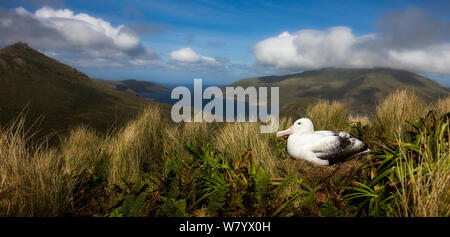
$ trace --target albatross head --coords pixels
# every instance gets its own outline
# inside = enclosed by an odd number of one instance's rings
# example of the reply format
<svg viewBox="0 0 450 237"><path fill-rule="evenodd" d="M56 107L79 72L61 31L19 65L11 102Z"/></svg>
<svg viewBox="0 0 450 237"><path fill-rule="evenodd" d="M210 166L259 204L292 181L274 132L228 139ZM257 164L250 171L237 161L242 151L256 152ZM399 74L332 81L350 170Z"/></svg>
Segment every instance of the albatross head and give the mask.
<svg viewBox="0 0 450 237"><path fill-rule="evenodd" d="M311 120L307 118L302 118L297 120L296 120L293 125L289 128L283 131L277 132L277 137L281 137L295 133L301 134L304 133L310 133L314 132L314 128L313 124Z"/></svg>

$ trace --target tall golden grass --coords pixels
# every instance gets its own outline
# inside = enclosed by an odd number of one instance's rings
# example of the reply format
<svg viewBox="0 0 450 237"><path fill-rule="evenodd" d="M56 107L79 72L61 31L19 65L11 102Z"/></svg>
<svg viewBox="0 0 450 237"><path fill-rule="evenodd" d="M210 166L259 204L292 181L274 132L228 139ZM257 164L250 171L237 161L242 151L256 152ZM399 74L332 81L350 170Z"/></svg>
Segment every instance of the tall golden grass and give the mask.
<svg viewBox="0 0 450 237"><path fill-rule="evenodd" d="M162 160L160 159L162 150L161 138L163 135L163 129L164 127L158 107L149 107L135 120L129 123L126 127L122 129L113 136L107 144L109 155L109 162L110 170L108 179L109 183L119 183L122 181L128 181L133 178L137 177L143 172L147 172L158 173L162 172L161 168Z"/></svg>
<svg viewBox="0 0 450 237"><path fill-rule="evenodd" d="M61 138L61 145L56 148L49 148L45 141L37 144L30 142L30 135L23 128L24 118L20 119L10 126L0 129L0 216L56 216L74 209L74 196L79 189L81 173L102 165L108 186L129 181L145 173L159 176L164 170L162 153L166 149L183 150L186 142L204 141L210 143L216 150L233 159L237 159L243 153L250 149L257 165L262 166L272 177L285 176L296 176L308 179L318 176L321 181L327 181L326 177L335 174L336 169L343 170L345 166L340 167L317 167L305 161L297 161L278 157L279 148L275 145L277 141L273 134L260 134L260 123L189 123L179 124L163 121L159 107L150 107L133 121L109 134L98 134L89 128L81 127L72 130L68 135ZM405 91L399 91L387 97L377 108L375 120L371 122L365 121L370 126L373 133L394 135L408 126L403 122L407 119L413 120L423 115L432 107L442 114L449 111L450 98L444 99L429 107L418 97ZM305 116L311 118L317 130L349 130L351 121L344 104L337 102L320 101L307 109ZM440 201L425 192L417 191L412 195L416 195L418 209L423 210L413 215L433 216L443 215L434 209L428 211L427 205L420 203ZM417 181L422 191L429 185L443 185L448 182L450 175L449 171L436 168L434 174L437 180L428 180L424 183ZM281 118L280 129L285 129L293 123L292 119ZM352 169L359 165L356 161L348 169ZM338 175L348 175L347 170ZM339 190L327 190L339 194ZM338 178L335 182L343 182Z"/></svg>
<svg viewBox="0 0 450 237"><path fill-rule="evenodd" d="M63 195L66 191L64 186L59 183L64 171L64 161L58 157L58 153L53 149L48 149L45 143L41 143L36 145L28 145L32 136L24 131L24 119L19 119L8 127L0 130L0 215L7 216L39 216L56 215L60 209L64 209L68 203L67 196Z"/></svg>
<svg viewBox="0 0 450 237"><path fill-rule="evenodd" d="M271 174L275 175L276 170L275 170L277 159L275 149L270 144L273 134L260 134L260 123L237 123L228 123L222 128L214 140L214 144L218 150L222 151L234 160L237 160L241 154L250 149L252 151L252 155L257 165L260 165Z"/></svg>
<svg viewBox="0 0 450 237"><path fill-rule="evenodd" d="M316 130L341 130L339 131L347 130L349 126L348 115L349 115L348 111L343 103L336 101L331 102L324 100L319 100L316 104L309 106L306 110L305 117L309 118L314 122L314 126Z"/></svg>
<svg viewBox="0 0 450 237"><path fill-rule="evenodd" d="M450 112L450 97L446 97L448 98L442 98L435 103L430 109L434 109L435 111L439 113L438 115L442 116L443 114L448 112L449 110Z"/></svg>
<svg viewBox="0 0 450 237"><path fill-rule="evenodd" d="M421 98L412 92L409 92L405 90L399 90L387 96L387 98L380 104L376 108L376 113L373 125L375 131L380 135L384 135L393 137L399 134L406 129L409 125L404 120L414 120L425 115L428 111L428 107Z"/></svg>
<svg viewBox="0 0 450 237"><path fill-rule="evenodd" d="M82 173L86 171L92 172L93 167L97 166L104 159L105 170L109 184L118 184L132 180L145 172L157 173L163 171L160 157L162 150L161 140L163 123L161 123L159 109L158 107L151 107L146 110L135 120L131 122L125 127L111 135L98 136L93 130L84 127L80 127L73 130L65 137L61 139L60 149L50 148L44 143L30 144L31 136L24 131L24 118L19 119L12 125L0 131L0 216L54 216L71 210L77 190L82 178Z"/></svg>

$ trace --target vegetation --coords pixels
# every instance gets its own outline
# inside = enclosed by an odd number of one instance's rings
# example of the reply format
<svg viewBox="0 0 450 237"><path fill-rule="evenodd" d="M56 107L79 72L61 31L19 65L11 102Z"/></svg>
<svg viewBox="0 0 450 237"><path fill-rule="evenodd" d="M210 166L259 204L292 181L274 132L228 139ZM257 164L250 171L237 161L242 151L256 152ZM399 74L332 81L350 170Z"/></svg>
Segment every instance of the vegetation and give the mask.
<svg viewBox="0 0 450 237"><path fill-rule="evenodd" d="M411 121L424 116L427 112L427 106L420 97L414 94L403 91L399 91L396 93L390 94L377 108L375 118L374 126L376 131L381 131L381 135L395 135L399 130L403 131L409 127L409 124L404 122L407 120Z"/></svg>
<svg viewBox="0 0 450 237"><path fill-rule="evenodd" d="M4 124L15 119L25 109L28 119L24 125L28 129L39 117L39 130L35 137L39 138L55 131L60 132L67 132L71 129L83 124L103 132L115 127L123 125L130 120L136 117L151 102L140 98L131 93L122 92L92 81L88 76L72 67L61 63L29 47L22 42L0 49L0 122Z"/></svg>
<svg viewBox="0 0 450 237"><path fill-rule="evenodd" d="M304 115L313 119L317 129L334 129L347 131L369 143L372 152L340 164L329 166L316 166L306 161L290 159L285 150L286 141L271 134L259 134L259 123L191 123L177 124L164 120L165 112L156 106L150 106L124 127L105 133L100 133L86 126L74 128L67 134L59 135L59 146L48 146L48 139L33 139L34 131L24 127L26 117L19 117L15 122L2 126L0 130L0 216L229 216L449 216L450 173L449 168L449 127L450 97L431 104L420 104L422 111L409 104L415 96L399 90L377 106L376 116L373 121L351 116L343 103L321 101L307 108ZM293 123L292 118L281 118L280 129L285 129ZM405 120L390 111L401 111Z"/></svg>
<svg viewBox="0 0 450 237"><path fill-rule="evenodd" d="M372 157L361 165L362 174L353 181L354 186L347 188L351 191L346 197L352 201L357 200L358 206L358 214L368 216L450 216L448 194L450 177L449 154L449 124L450 112L437 119L436 112L430 111L424 118L420 118L414 122L408 122L413 129L394 139L383 138L377 145Z"/></svg>

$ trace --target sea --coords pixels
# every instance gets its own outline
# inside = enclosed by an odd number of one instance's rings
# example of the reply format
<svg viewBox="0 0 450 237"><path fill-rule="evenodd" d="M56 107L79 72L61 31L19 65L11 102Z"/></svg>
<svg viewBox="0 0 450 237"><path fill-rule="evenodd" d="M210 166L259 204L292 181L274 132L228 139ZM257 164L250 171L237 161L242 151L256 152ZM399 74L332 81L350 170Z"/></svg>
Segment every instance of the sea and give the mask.
<svg viewBox="0 0 450 237"><path fill-rule="evenodd" d="M234 116L236 120L238 115L237 111L238 103L245 103L245 119L248 120L249 118L249 113L250 109L255 109L259 114L259 109L265 109L270 115L271 111L271 107L250 105L246 102L234 100L230 100L225 98L221 98L223 101L223 111L216 111L213 108L212 114L218 114L222 116L222 117L226 117L226 103L234 103ZM166 91L154 92L148 92L138 93L139 96L153 100L157 102L173 105L182 99L171 99L172 88ZM190 90L191 94L191 107L194 107L193 101L194 93L194 89L193 85L182 85ZM207 104L214 99L202 99L202 108L204 108L206 104ZM213 86L222 87L217 85L203 85L202 87L204 91L208 87Z"/></svg>

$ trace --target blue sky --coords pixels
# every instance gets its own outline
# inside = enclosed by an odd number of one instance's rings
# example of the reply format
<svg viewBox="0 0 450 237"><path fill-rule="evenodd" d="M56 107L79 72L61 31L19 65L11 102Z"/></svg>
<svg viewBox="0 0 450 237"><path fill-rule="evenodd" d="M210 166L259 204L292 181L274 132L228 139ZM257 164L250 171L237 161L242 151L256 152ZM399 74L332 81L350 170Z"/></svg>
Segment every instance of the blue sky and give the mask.
<svg viewBox="0 0 450 237"><path fill-rule="evenodd" d="M139 42L124 50L114 43L103 52L96 46L88 45L90 39L98 39L98 35L74 42L74 37L86 34L85 30L78 32L74 26L74 36L67 36L66 30L58 47L37 40L35 36L26 35L30 45L80 69L92 77L99 77L107 79L120 79L135 78L141 80L150 80L168 84L187 83L198 76L213 84L225 84L246 77L295 72L327 66L358 67L386 66L385 62L395 67L410 70L437 78L443 84L450 84L445 66L450 60L449 32L439 29L434 31L420 30L435 26L444 28L449 21L450 4L446 1L314 1L158 1L142 1L138 0L118 1L21 0L0 2L0 7L10 12L20 7L37 17L36 11L48 5L53 18L36 18L40 26L44 24L48 29L49 22L53 23L58 9L69 9L75 15L82 13L109 23L114 30L123 24ZM400 43L414 34L422 35L424 44L412 41L407 48ZM390 22L403 22L402 29L390 28ZM16 39L12 36L4 40L0 35L0 44L5 45ZM129 66L128 61L134 59L139 54L139 62ZM340 50L321 51L331 45ZM435 61L420 68L417 63ZM293 42L290 48L285 48L286 40ZM64 39L69 40L70 44L64 45ZM348 57L359 59L349 62ZM283 39L282 32L288 32ZM400 36L395 32L404 32ZM384 63L383 57L389 57ZM370 53L377 56L366 56ZM110 42L107 35L105 41ZM87 50L97 52L91 54ZM422 22L429 22L422 26Z"/></svg>

